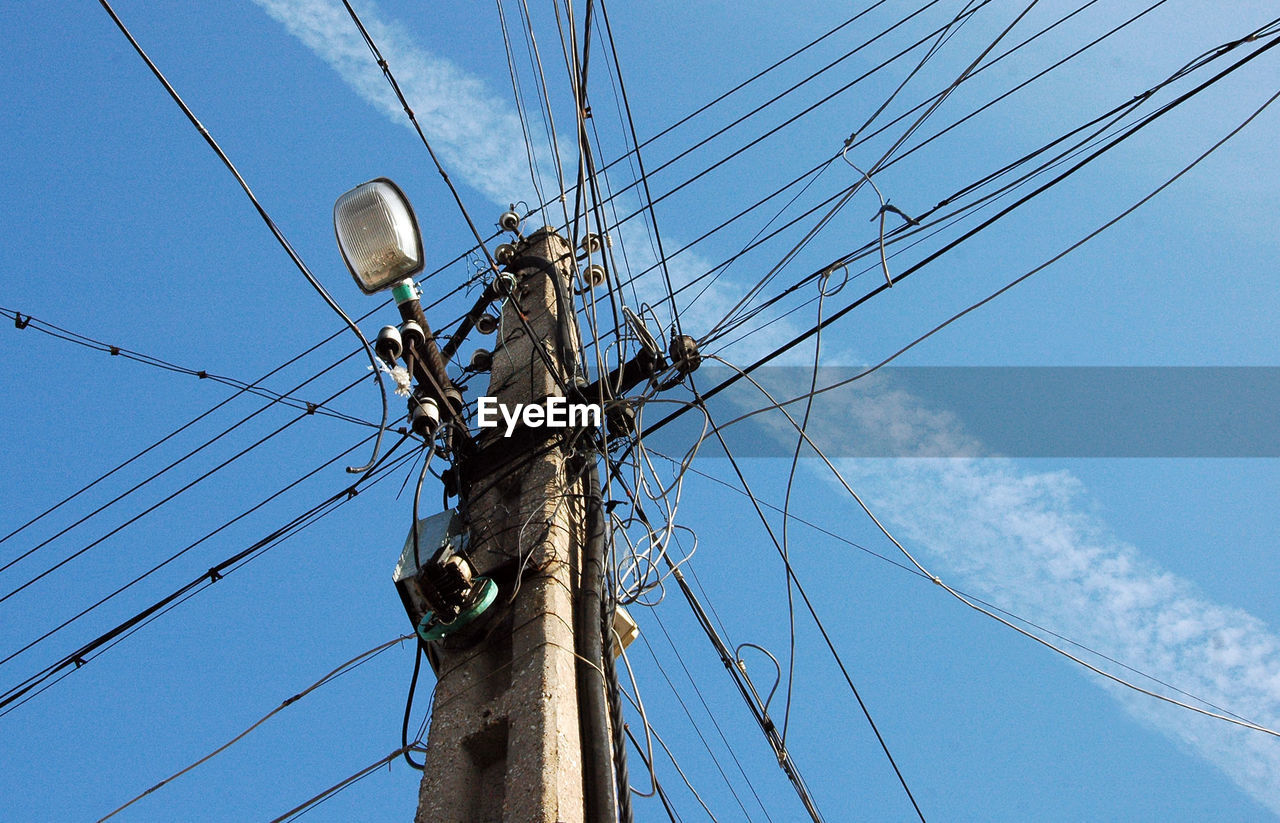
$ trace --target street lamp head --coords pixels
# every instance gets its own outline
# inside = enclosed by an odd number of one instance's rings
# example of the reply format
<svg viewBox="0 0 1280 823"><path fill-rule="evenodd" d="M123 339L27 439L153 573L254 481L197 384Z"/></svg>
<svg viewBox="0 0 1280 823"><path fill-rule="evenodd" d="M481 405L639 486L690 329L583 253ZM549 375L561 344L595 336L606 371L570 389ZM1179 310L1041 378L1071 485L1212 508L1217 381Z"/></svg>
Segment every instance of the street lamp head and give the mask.
<svg viewBox="0 0 1280 823"><path fill-rule="evenodd" d="M416 219L407 198L396 184L385 178L378 178L358 186L342 195L334 205L334 223L338 244L344 260L361 290L368 295L390 287L420 272L424 266L422 242Z"/></svg>

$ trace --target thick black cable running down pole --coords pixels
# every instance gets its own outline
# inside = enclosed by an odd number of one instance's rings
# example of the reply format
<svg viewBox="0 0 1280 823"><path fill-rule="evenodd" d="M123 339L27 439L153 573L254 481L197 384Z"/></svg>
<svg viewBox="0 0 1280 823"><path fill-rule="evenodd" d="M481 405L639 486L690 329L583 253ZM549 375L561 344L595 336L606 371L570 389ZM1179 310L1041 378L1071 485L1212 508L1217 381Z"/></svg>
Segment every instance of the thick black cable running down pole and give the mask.
<svg viewBox="0 0 1280 823"><path fill-rule="evenodd" d="M613 620L617 605L616 597L612 591L607 590L600 629L607 640L603 659L608 698L614 758L614 769L619 823L633 823L634 818L631 800L629 773L627 765L627 743L623 713L622 699L613 650ZM606 541L606 553L609 546Z"/></svg>
<svg viewBox="0 0 1280 823"><path fill-rule="evenodd" d="M606 654L603 634L604 622L606 522L595 453L586 455L586 538L583 548L579 601L574 613L575 635L578 647L577 674L584 771L584 807L586 820L612 822L618 820L614 794L614 776L609 729L609 711L603 667Z"/></svg>

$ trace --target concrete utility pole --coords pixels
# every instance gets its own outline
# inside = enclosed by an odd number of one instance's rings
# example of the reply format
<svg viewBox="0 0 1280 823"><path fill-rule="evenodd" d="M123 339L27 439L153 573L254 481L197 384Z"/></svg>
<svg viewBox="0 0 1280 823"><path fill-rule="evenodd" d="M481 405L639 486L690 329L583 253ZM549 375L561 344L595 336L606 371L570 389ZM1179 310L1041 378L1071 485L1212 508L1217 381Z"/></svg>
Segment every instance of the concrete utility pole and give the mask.
<svg viewBox="0 0 1280 823"><path fill-rule="evenodd" d="M575 654L575 609L580 607L582 547L587 538L588 471L571 461L554 438L565 430L525 429L506 439L500 429L483 429L477 441L477 457L459 480L465 494L473 563L478 573L499 580L498 600L483 617L457 634L432 644L431 660L438 674L416 823L598 823L584 805L584 772L600 764L584 763L584 743L580 728L579 662ZM489 393L508 407L565 395L562 386L573 386L573 366L563 355L577 349L577 330L572 308L574 256L567 242L548 227L521 241L507 269L515 275L513 298L506 302L493 354ZM587 740L588 757L609 749ZM595 789L613 794L612 784Z"/></svg>

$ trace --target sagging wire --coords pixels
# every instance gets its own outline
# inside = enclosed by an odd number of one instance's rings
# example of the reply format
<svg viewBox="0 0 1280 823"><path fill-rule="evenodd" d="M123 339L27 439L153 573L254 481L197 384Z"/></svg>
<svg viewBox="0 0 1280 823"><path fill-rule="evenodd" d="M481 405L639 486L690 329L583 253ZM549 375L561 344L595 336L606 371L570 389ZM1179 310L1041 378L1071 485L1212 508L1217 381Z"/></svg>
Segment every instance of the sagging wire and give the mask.
<svg viewBox="0 0 1280 823"><path fill-rule="evenodd" d="M696 619L724 664L741 696L748 707L778 760L779 766L788 778L809 815L817 823L821 823L822 818L795 763L790 754L781 744L777 731L771 721L761 715L749 689L744 685L742 677L733 663L729 649L711 622L701 604L688 585L679 568L671 568L671 574L694 613ZM616 465L610 469L613 480L618 483L632 501L635 514L643 521L646 517L635 492L629 489L621 472ZM663 556L663 560L670 569L674 564L669 556Z"/></svg>
<svg viewBox="0 0 1280 823"><path fill-rule="evenodd" d="M744 676L759 706L761 714L768 718L768 708L780 684L782 675L780 663L773 654L763 647L757 644L748 642L740 644L734 650L734 662ZM742 655L742 648L749 648L754 649L765 655L773 664L776 670L775 681L767 697L762 701L747 673L746 663ZM783 740L785 746L785 729L784 727Z"/></svg>
<svg viewBox="0 0 1280 823"><path fill-rule="evenodd" d="M659 471L648 454L643 441L643 410L648 403L685 405L688 401L643 396L629 400L635 412L635 433L632 438L630 451L635 454L631 484L628 491L633 500L631 513L625 517L616 513L610 514L615 530L627 547L627 554L620 556L615 551L614 571L617 588L616 595L623 605L639 601L646 605L655 605L663 599L660 593L656 601L643 600L646 593L656 590L660 592L666 578L690 558L697 549L697 536L694 531L675 522L682 493L684 476L706 438L711 426L710 417L704 417L702 430L677 465L673 479L666 485L659 477ZM669 559L668 549L673 538L683 530L694 538L694 547L664 572L660 565ZM652 520L643 513L644 503L640 496L662 511L661 526L656 529ZM629 532L640 529L640 536L634 540Z"/></svg>
<svg viewBox="0 0 1280 823"><path fill-rule="evenodd" d="M408 728L412 710L416 688L420 672L422 660L426 655L425 645L421 638L416 633L412 636L415 641L414 664L411 678L407 693L401 731L401 741L404 761L413 769L420 771L425 770L425 763L419 763L412 759L411 752L412 746L408 740ZM421 732L414 744L421 743Z"/></svg>
<svg viewBox="0 0 1280 823"><path fill-rule="evenodd" d="M235 178L259 215L278 242L311 286L359 339L374 371L382 406L381 418L371 457L363 466L345 468L348 473L363 474L376 466L388 415L388 402L376 355L368 341L355 323L344 311L313 274L269 215L229 157L137 41L107 0L99 0L100 4L169 95Z"/></svg>
<svg viewBox="0 0 1280 823"><path fill-rule="evenodd" d="M782 742L785 747L792 703L796 657L796 630L792 574L785 575L788 616L788 636L789 640L787 686L782 731ZM781 543L784 566L790 568L789 516L791 498L803 443L803 439L797 438L786 485L784 497L781 534ZM815 338L810 387L810 400L806 405L801 424L802 428L807 427L812 409L812 396L817 383L821 359L822 336L820 332ZM842 290L848 282L848 268L844 267L845 279L830 293L827 289L827 280L832 272L827 271L818 283L817 322L821 323L823 310L826 298ZM881 200L883 213L884 200L874 182L864 172L864 177L872 186Z"/></svg>
<svg viewBox="0 0 1280 823"><path fill-rule="evenodd" d="M631 738L648 769L652 788L649 793L642 793L637 790L631 789L637 796L650 797L657 793L671 815L672 813L668 801L663 793L656 775L656 761L653 751L653 741L657 741L680 776L686 787L713 821L717 819L690 781L686 774L679 764L671 750L652 726L644 709L633 669L625 651L623 649L620 655L632 684L634 696L620 688L620 693L630 702L640 716L645 736L645 746L641 747L632 735ZM629 727L626 732L631 735ZM644 757L647 750L648 758Z"/></svg>
<svg viewBox="0 0 1280 823"><path fill-rule="evenodd" d="M784 557L784 570L799 592L803 601L853 696L918 817L924 822L924 816L908 784L849 672L835 645L789 561ZM712 431L724 451L743 489L747 492L757 516L777 551L782 555L782 546L750 487L744 474L718 427L713 425ZM797 775L792 782L811 815L816 821L821 817L810 796L804 783ZM774 744L779 756L780 766L787 770L789 760L782 758L787 750L780 742ZM696 400L707 414L705 398L695 390ZM760 721L763 729L772 743L775 732ZM676 579L684 582L677 571Z"/></svg>
<svg viewBox="0 0 1280 823"><path fill-rule="evenodd" d="M848 159L847 154L853 141L847 141L840 157L870 185L880 201L880 209L870 220L879 219L879 252L881 264L887 285L891 288L894 282L888 267L885 248L885 230L886 214L891 211L904 219L911 226L919 226L919 221L907 215L898 208L892 205L886 200L875 182L868 173L861 169Z"/></svg>
<svg viewBox="0 0 1280 823"><path fill-rule="evenodd" d="M773 821L753 782L742 764L711 707L679 648L659 612L655 610L651 615L675 657L675 659L730 757L766 819ZM686 702L658 657L653 644L643 634L639 637L649 652L656 667L678 702L735 800L747 820L751 820L752 816L702 732ZM748 690L754 694L755 689L744 669L739 667L743 679L748 681ZM722 658L721 663L730 669L731 676L738 677L732 670L732 663ZM752 702L748 700L748 707L756 714Z"/></svg>
<svg viewBox="0 0 1280 823"><path fill-rule="evenodd" d="M372 486L384 479L403 462L404 458L386 463L394 448L380 457L379 463L352 483L277 529L270 534L212 567L206 572L169 595L13 687L0 694L0 718L6 715L63 679L143 627L207 588L323 518L354 498L359 493L361 484ZM381 470L381 476L374 475Z"/></svg>
<svg viewBox="0 0 1280 823"><path fill-rule="evenodd" d="M882 523L844 477L840 471L783 406L774 399L767 389L746 372L715 355L707 357L722 363L740 374L767 398L771 409L776 409L782 413L806 444L810 446L846 491L877 528L919 572L960 602L983 615L1046 647L1050 650L1119 685L1139 693L1211 718L1280 738L1280 731L1234 716L1207 710L1145 688L1090 663L1049 641L1019 626L972 600L950 586L924 566ZM1278 92L1267 104L1280 97Z"/></svg>
<svg viewBox="0 0 1280 823"><path fill-rule="evenodd" d="M390 648L414 636L404 635L378 645L347 660L301 691L286 699L282 703L225 743L184 768L165 778L121 805L97 821L103 823L161 788L209 761L243 739L274 716L316 690L343 675L368 662Z"/></svg>

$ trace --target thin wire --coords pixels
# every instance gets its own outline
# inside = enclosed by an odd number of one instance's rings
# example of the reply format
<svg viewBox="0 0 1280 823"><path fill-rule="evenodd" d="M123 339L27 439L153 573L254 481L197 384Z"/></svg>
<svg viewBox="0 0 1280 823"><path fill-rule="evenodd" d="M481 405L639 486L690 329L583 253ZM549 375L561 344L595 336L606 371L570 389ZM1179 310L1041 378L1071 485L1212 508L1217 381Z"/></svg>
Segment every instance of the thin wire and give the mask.
<svg viewBox="0 0 1280 823"><path fill-rule="evenodd" d="M913 794L878 728L827 631L790 563L784 558L784 567L787 575L794 583L837 665L904 791L921 821L925 819ZM717 427L712 431L717 438L742 486L747 493L760 520L778 552L782 556L782 548L736 460ZM700 395L695 395L709 418L710 414L705 407L705 399Z"/></svg>
<svg viewBox="0 0 1280 823"><path fill-rule="evenodd" d="M738 371L771 401L771 407L780 410L805 442L809 445L882 534L925 576L967 606L1101 676L1129 689L1199 714L1280 738L1280 732L1246 720L1194 706L1147 689L1101 669L972 601L928 570L896 539L875 515L820 448L794 420L788 412L772 398L768 391L753 378L715 355L711 358ZM1268 101L1268 105L1280 96L1278 92Z"/></svg>
<svg viewBox="0 0 1280 823"><path fill-rule="evenodd" d="M349 473L363 473L376 464L381 441L381 434L386 425L388 407L385 388L374 351L357 326L315 277L255 196L248 184L227 155L143 49L116 13L107 0L99 0L100 4L174 101L235 178L270 231L311 286L359 339L373 369L382 404L382 417L372 456L365 466L346 468Z"/></svg>
<svg viewBox="0 0 1280 823"><path fill-rule="evenodd" d="M10 560L0 567L0 573L4 572L19 562L25 559L69 532L147 485L198 454L259 415L271 408L277 401L271 401L223 430L218 434L165 466L103 504L66 527ZM167 502L204 479L202 477L158 503L150 509L143 512L116 529L116 532ZM151 449L154 445L138 455L104 475L100 478L64 500L63 502L69 501L93 486L102 479L109 476ZM299 389L340 365L355 352L330 366L323 371L291 389L290 393ZM247 454L256 444L213 470L215 472L237 459L240 455ZM305 413L294 420L295 423L306 415ZM348 389L354 387L359 381L349 385ZM101 539L112 536L108 534ZM56 506L48 511L55 510Z"/></svg>
<svg viewBox="0 0 1280 823"><path fill-rule="evenodd" d="M749 776L742 765L711 710L701 690L694 679L657 610L651 613L676 656L678 662L693 688L695 693L730 755L739 772L743 777L754 798L767 819L772 820ZM642 637L660 672L671 688L709 753L711 749L699 731L688 708L658 659L652 645ZM746 817L752 819L722 769L722 776ZM712 753L712 759L720 771L720 764Z"/></svg>
<svg viewBox="0 0 1280 823"><path fill-rule="evenodd" d="M304 412L269 433L168 495L97 539L90 542L0 597L2 603L36 583L121 531L180 495L263 444L274 438L309 416ZM324 400L327 402L349 391L363 381L363 376ZM37 549L33 548L19 558L19 560ZM11 566L16 560L7 564L4 568ZM46 541L35 548L45 545L50 541Z"/></svg>
<svg viewBox="0 0 1280 823"><path fill-rule="evenodd" d="M645 758L645 749L641 747L628 728L627 732L648 768L654 790L658 793L669 814L678 819L661 789L656 775L651 740L656 740L667 755L686 786L705 812L713 821L717 820L713 812L693 786L685 772L680 766L673 753L649 721L639 697L638 685L624 649L620 655L628 671L635 693L635 697L620 688L620 692L635 707L640 715L645 733L649 757Z"/></svg>
<svg viewBox="0 0 1280 823"><path fill-rule="evenodd" d="M358 15L348 0L342 0L345 8L391 87L428 153L437 171L443 179L475 240L479 249L483 253L495 278L500 276L497 265L461 199L460 195L437 157L388 64Z"/></svg>
<svg viewBox="0 0 1280 823"><path fill-rule="evenodd" d="M711 623L699 601L687 584L678 568L672 568L671 574L722 662L777 758L779 766L788 778L809 815L817 823L821 823L822 818L797 767L788 751L782 747L773 723L763 715L758 704L751 699L754 689L749 687L750 678L735 665L726 645ZM610 466L610 474L635 505L636 516L647 522L646 517L636 498L636 493L628 487L617 466ZM669 557L664 556L664 561L670 566L674 565Z"/></svg>
<svg viewBox="0 0 1280 823"><path fill-rule="evenodd" d="M298 409L369 427L376 428L378 424L329 408L324 405L266 389L257 385L260 380L253 383L179 365L154 356L138 352L104 342L11 309L0 307L0 317L15 319L15 327L20 322L20 330L30 328L42 334L80 346L167 371L190 376L238 389L237 394L248 393Z"/></svg>
<svg viewBox="0 0 1280 823"><path fill-rule="evenodd" d="M870 166L862 179L846 189L836 203L809 231L731 311L722 321L705 334L703 341L711 339L726 321L736 312L767 282L792 260L827 224L860 189L863 182L878 172L897 150L975 70L986 57L1031 10L1038 4L1039 0L1033 0L956 78L890 146L875 163ZM916 68L917 71L935 52L952 28L960 26L974 13L990 0L984 0L971 10L968 6L941 30L938 41ZM856 133L844 142L846 146L856 137ZM870 124L870 118L863 128Z"/></svg>
<svg viewBox="0 0 1280 823"><path fill-rule="evenodd" d="M1205 152L1138 202L1061 252L980 301L963 310L927 332L877 364L845 380L816 390L819 394L842 386L866 376L882 367L924 340L941 330L960 318L994 299L1025 280L1069 254L1143 205L1196 166L1247 125L1273 102L1273 98L1267 101L1247 119ZM939 251L920 263L914 265L893 279L898 282L938 256ZM1119 141L1150 121L1150 119L1170 109L1166 106L1129 130L1109 145L1114 145ZM885 288L881 286L855 301L853 306L859 305ZM1069 173L1081 167L1084 161L1054 180L1061 180ZM782 405L789 405L805 398L802 396L784 401ZM731 425L751 415L749 413L724 424ZM748 368L748 372L763 364L770 356ZM1280 44L1280 38L1268 44L1264 50ZM1003 210L998 217L1008 213L1017 203ZM981 228L993 222L997 218L990 218ZM1263 50L1259 50L1245 59L1251 59ZM823 322L820 326L828 325L835 317ZM653 427L658 428L665 421L661 421ZM1051 183L1041 187L1037 192L1042 191ZM1096 157L1102 150L1091 155ZM840 312L845 312L851 307L847 307ZM975 232L971 231L966 236L970 236ZM952 243L948 248L953 247L957 243ZM1187 99L1185 95L1179 100ZM1026 198L1018 202L1025 202ZM821 331L817 329L810 331Z"/></svg>
<svg viewBox="0 0 1280 823"><path fill-rule="evenodd" d="M526 150L526 158L529 165L531 180L538 203L547 202L541 186L541 173L533 146L533 140L528 121L528 113L524 95L515 66L515 57L502 0L495 0L506 56L509 76ZM541 208L543 218L545 223L545 208Z"/></svg>
<svg viewBox="0 0 1280 823"><path fill-rule="evenodd" d="M150 452L240 396L247 389L241 389L230 396L158 440L133 456L61 500L7 535L0 539L1 544L86 492ZM345 328L334 332L301 353L280 364L249 385L256 387L264 381L316 351L342 334ZM419 279L422 284L466 257L465 253L458 256ZM464 289L467 283L455 287L425 309L433 308ZM309 380L290 390L286 395L317 378L351 357L354 353L333 364ZM388 304L387 299L357 319L362 321L368 318Z"/></svg>
<svg viewBox="0 0 1280 823"><path fill-rule="evenodd" d="M270 823L281 823L295 817L369 775L381 767L389 764L409 750L411 746L405 746L392 751L387 755L321 792L272 820Z"/></svg>
<svg viewBox="0 0 1280 823"><path fill-rule="evenodd" d="M150 576L195 548L320 472L371 440L373 434L346 448L338 454L291 482L263 500L186 546L131 580L10 654L0 660L0 667L32 648Z"/></svg>
<svg viewBox="0 0 1280 823"><path fill-rule="evenodd" d="M351 658L332 670L303 690L286 699L282 703L221 746L177 772L165 778L99 819L98 823L108 820L135 803L210 760L240 741L281 711L340 676L368 662L384 651L414 636L404 635L378 645Z"/></svg>
<svg viewBox="0 0 1280 823"><path fill-rule="evenodd" d="M661 266L671 307L672 319L677 334L683 334L680 323L671 276L669 271L656 216L653 206L653 200L639 147L639 141L627 93L605 2L600 0L600 7L611 52L632 142L635 159L639 169L640 177L658 251L658 259Z"/></svg>
<svg viewBox="0 0 1280 823"><path fill-rule="evenodd" d="M1096 649L982 598L960 589L955 589L968 598L1032 628L1078 648L1162 686L1217 710L1240 718L1240 716L1195 694L1182 689L1149 673L1107 655ZM792 513L790 519L800 523L827 537L837 541L922 580L932 582L932 578L922 573L916 568L880 553L802 517ZM692 472L742 496L747 496L742 489L719 478L691 467ZM782 507L761 499L761 505L779 514L783 512ZM652 453L672 463L677 463L676 459L652 449ZM693 565L688 568L693 572Z"/></svg>
<svg viewBox="0 0 1280 823"><path fill-rule="evenodd" d="M886 163L881 170L886 169L995 104L1107 39L1169 0L1158 0L1154 4L1116 27L974 111L958 120L926 140ZM836 156L833 155L778 189L673 253L673 257L708 238L808 177L825 169ZM1054 28L1062 24L1097 0L1092 0L1087 5L1068 14L976 69L970 77L989 69ZM860 136L854 145L863 143L877 136L926 106L941 95L940 91L874 131ZM727 261L716 266L676 290L677 295L700 282L720 270L759 244L754 240ZM817 211L821 206L835 201L837 194L805 213L802 218ZM782 228L787 228L799 221L798 217ZM636 276L641 276L653 270L652 266ZM772 232L765 240L775 237L779 232ZM696 301L696 296L689 305Z"/></svg>
<svg viewBox="0 0 1280 823"><path fill-rule="evenodd" d="M1074 173L1099 156L1119 144L1156 119L1240 68L1266 51L1280 44L1280 38L1274 40L1173 101L1129 129L1123 134L1058 176L983 223L893 278L894 283L900 282L940 256L1008 214L1018 207ZM817 328L810 328L758 359L743 371L749 372L775 359L816 333ZM841 308L822 322L824 327L834 323L886 289L888 285L881 285ZM704 393L703 398L708 399L738 382L740 376L735 374ZM650 432L658 430L684 414L688 409L678 409L649 428ZM819 276L822 272L856 258L856 253L834 261L809 277Z"/></svg>
<svg viewBox="0 0 1280 823"><path fill-rule="evenodd" d="M787 575L786 579L789 637L788 669L782 735L784 746L787 736L792 703L796 655L796 639L794 601L791 576ZM791 498L803 443L803 438L797 438L785 489L782 520L782 549L784 564L790 567L789 517ZM815 338L810 387L810 401L806 404L801 424L802 430L807 428L813 404L812 399L820 368L822 339L820 332ZM825 299L829 294L826 287L828 280L824 277L818 284L819 295L816 320L820 323ZM837 292L844 286L842 282L832 293Z"/></svg>
<svg viewBox="0 0 1280 823"><path fill-rule="evenodd" d="M382 480L409 456L386 465L390 451L380 457L380 462L359 477L349 486L337 492L260 540L212 567L206 572L169 595L13 687L0 694L0 718L35 695L29 693L65 669L77 669L96 656L90 653L104 651L125 637L257 557L331 513L355 497L361 484L372 485ZM374 475L383 463L386 467L380 477Z"/></svg>

